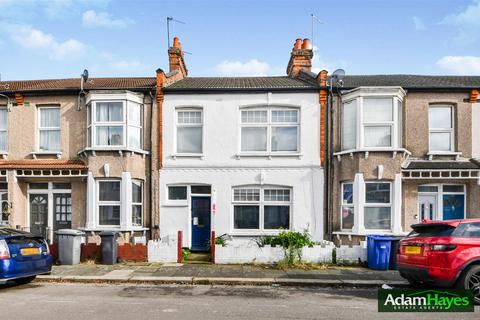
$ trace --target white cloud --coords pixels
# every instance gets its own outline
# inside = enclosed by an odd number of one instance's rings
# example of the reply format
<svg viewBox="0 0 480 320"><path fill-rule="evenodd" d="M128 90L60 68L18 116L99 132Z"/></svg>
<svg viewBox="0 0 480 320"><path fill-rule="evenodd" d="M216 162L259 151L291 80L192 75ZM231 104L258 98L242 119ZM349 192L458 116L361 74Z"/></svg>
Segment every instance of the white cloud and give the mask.
<svg viewBox="0 0 480 320"><path fill-rule="evenodd" d="M271 71L271 67L268 63L260 61L256 59L252 59L246 62L234 61L229 61L227 60L223 61L215 67L216 71L220 74L224 76L263 76L267 75Z"/></svg>
<svg viewBox="0 0 480 320"><path fill-rule="evenodd" d="M4 16L10 19L26 21L36 18L45 16L51 19L65 19L73 14L74 15L78 14L87 9L96 8L105 8L111 0L0 0L0 16Z"/></svg>
<svg viewBox="0 0 480 320"><path fill-rule="evenodd" d="M319 52L319 48L318 47L314 45L313 48L314 55L312 61L312 72L314 73L318 73L323 70L327 70L330 73L339 68L344 68L347 64L346 62L342 60L334 61L329 61L325 60Z"/></svg>
<svg viewBox="0 0 480 320"><path fill-rule="evenodd" d="M416 30L419 31L426 31L427 29L427 28L422 18L415 16L411 18L412 21Z"/></svg>
<svg viewBox="0 0 480 320"><path fill-rule="evenodd" d="M88 10L83 13L82 20L84 26L89 27L96 27L119 28L124 28L129 25L133 23L133 20L128 18L118 19L113 18L112 15L106 12L97 12L93 10Z"/></svg>
<svg viewBox="0 0 480 320"><path fill-rule="evenodd" d="M3 32L15 43L26 49L30 49L48 54L50 58L57 60L60 59L70 59L79 57L86 51L86 46L81 42L75 39L68 39L62 42L55 39L53 35L44 32L27 25L9 24L0 25L0 32Z"/></svg>
<svg viewBox="0 0 480 320"><path fill-rule="evenodd" d="M469 75L480 75L480 56L446 56L437 61L437 66L443 69L452 74Z"/></svg>
<svg viewBox="0 0 480 320"><path fill-rule="evenodd" d="M448 15L443 19L441 23L444 24L454 26L457 28L457 34L455 38L455 41L461 44L470 44L475 42L479 39L480 25L480 0L473 0L472 4L471 4L462 11L458 13Z"/></svg>

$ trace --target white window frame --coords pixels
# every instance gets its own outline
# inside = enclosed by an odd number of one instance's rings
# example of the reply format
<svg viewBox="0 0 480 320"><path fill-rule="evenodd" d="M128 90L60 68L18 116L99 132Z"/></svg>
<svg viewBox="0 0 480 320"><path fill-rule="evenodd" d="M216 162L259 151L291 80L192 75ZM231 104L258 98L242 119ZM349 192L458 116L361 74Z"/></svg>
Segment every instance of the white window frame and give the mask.
<svg viewBox="0 0 480 320"><path fill-rule="evenodd" d="M143 206L144 200L144 184L142 180L132 179L132 197L131 210L131 214L132 226L135 227L142 227L144 222L144 204ZM141 202L134 202L133 197L133 185L135 184L140 185L141 198ZM140 224L136 224L134 218L134 209L132 209L136 206L140 206L141 218L141 222Z"/></svg>
<svg viewBox="0 0 480 320"><path fill-rule="evenodd" d="M37 137L37 149L39 153L60 153L62 148L61 146L62 144L61 137L62 139L61 128L61 110L60 106L56 105L52 105L54 106L38 106L37 109L37 122L38 120L37 129L38 134ZM58 131L59 133L60 150L42 150L40 149L41 141L41 132L43 131ZM59 111L59 126L57 127L41 127L42 112L41 111L46 109L58 109Z"/></svg>
<svg viewBox="0 0 480 320"><path fill-rule="evenodd" d="M431 104L428 108L428 118L429 132L428 136L429 146L429 153L444 153L455 152L455 109L453 105L445 104ZM430 128L430 110L436 108L440 109L445 108L450 109L451 124L451 128ZM450 149L441 151L432 149L431 144L431 133L450 133Z"/></svg>
<svg viewBox="0 0 480 320"><path fill-rule="evenodd" d="M406 92L400 87L360 87L343 95L340 116L343 117L344 104L351 102L355 99L357 104L356 116L355 145L353 149L345 149L343 145L343 138L340 137L341 148L342 152L371 151L394 151L402 148L403 143L402 140L402 117L404 105L404 99ZM392 99L392 121L380 122L364 122L364 99ZM365 147L365 127L377 127L391 126L391 145L388 147ZM343 124L343 118L338 122L341 127ZM343 134L343 128L341 128L340 133Z"/></svg>
<svg viewBox="0 0 480 320"><path fill-rule="evenodd" d="M231 192L232 192L231 197L232 206L231 213L231 225L230 229L233 234L244 234L248 235L269 234L278 234L281 229L264 229L264 211L265 206L289 206L289 228L283 230L291 230L293 223L292 219L293 213L293 188L285 186L267 185L262 186L256 185L247 185L245 186L238 186L232 187ZM259 206L259 229L235 229L234 214L235 206ZM247 201L235 200L234 196L235 190L240 190L253 189L259 190L259 201ZM289 190L289 201L266 201L264 194L265 190L272 190L270 189L279 190Z"/></svg>
<svg viewBox="0 0 480 320"><path fill-rule="evenodd" d="M0 132L5 132L5 136L6 144L4 149L0 148L0 154L8 152L8 118L9 118L8 114L8 110L7 108L2 106L0 109L1 111L5 112L6 116L6 125L5 129L1 129L0 127Z"/></svg>
<svg viewBox="0 0 480 320"><path fill-rule="evenodd" d="M127 99L115 99L105 100L101 99L95 100L92 99L87 106L87 146L94 149L107 150L129 149L133 150L142 151L144 147L144 108L143 104L136 101L132 101ZM122 103L122 121L97 121L96 113L97 103ZM122 136L123 140L121 145L97 145L97 127L122 127ZM132 147L129 144L129 127L140 128L140 148ZM132 105L137 105L140 109L140 126L131 124L130 125L128 108Z"/></svg>
<svg viewBox="0 0 480 320"><path fill-rule="evenodd" d="M174 120L175 126L174 141L174 145L175 155L188 156L199 156L203 155L205 146L204 127L204 111L202 107L185 107L181 106L175 108L175 112L174 114L175 118ZM201 129L202 136L201 143L201 148L200 152L196 153L180 152L178 150L178 129L183 127L197 128ZM180 112L200 112L201 118L201 123L178 123L178 116Z"/></svg>
<svg viewBox="0 0 480 320"><path fill-rule="evenodd" d="M435 215L435 220L443 221L443 195L464 195L464 205L463 220L466 216L467 204L467 198L466 185L461 183L444 183L442 184L418 184L417 191L419 186L429 187L433 187L431 186L437 187L437 192L418 192L418 195L432 195L436 196L437 200L437 212ZM463 192L444 192L444 186L463 186ZM420 215L421 214L417 214L417 221L421 223ZM417 209L418 207L418 201L419 197L417 195Z"/></svg>
<svg viewBox="0 0 480 320"><path fill-rule="evenodd" d="M122 216L122 180L120 179L97 179L96 182L96 198L95 207L97 212L96 223L100 228L106 228L110 227L115 228L119 228L121 224ZM100 201L100 184L103 182L115 182L119 183L120 188L119 189L120 201ZM119 225L106 225L100 224L100 206L119 206Z"/></svg>
<svg viewBox="0 0 480 320"><path fill-rule="evenodd" d="M355 207L355 203L353 200L353 196L355 192L354 187L354 182L352 181L347 181L349 182L345 182L341 183L340 207L340 222L341 230L344 231L352 231L355 227L355 218L353 223L351 228L348 229L343 227L343 209L346 208L352 208L354 217L355 217L356 211ZM351 185L352 187L352 202L351 204L343 202L344 190L345 185Z"/></svg>
<svg viewBox="0 0 480 320"><path fill-rule="evenodd" d="M395 135L394 130L398 130L395 125L395 121L397 117L394 114L398 112L396 106L397 102L391 97L361 97L362 109L362 116L361 114L362 122L361 129L362 135L361 137L362 141L362 145L366 148L374 150L375 149L390 148L394 148L394 137ZM381 100L390 100L392 109L391 108L392 114L392 121L384 121L366 122L364 115L365 107L365 100L376 100L374 99ZM365 134L366 128L374 128L376 127L380 127L384 128L388 127L390 130L390 146L366 146L366 141Z"/></svg>
<svg viewBox="0 0 480 320"><path fill-rule="evenodd" d="M239 135L238 154L268 155L270 154L274 155L283 154L299 154L301 151L301 112L300 107L296 106L249 106L245 107L240 107L239 112ZM297 127L297 149L293 151L272 151L272 140L273 136L272 132L274 127ZM248 128L251 127L267 128L267 145L265 151L242 151L242 128ZM243 123L242 120L242 111L267 111L267 122ZM274 111L297 111L297 122L273 122L272 117Z"/></svg>
<svg viewBox="0 0 480 320"><path fill-rule="evenodd" d="M393 191L392 182L379 180L377 181L365 181L365 194L363 212L364 210L363 219L363 225L365 229L369 232L384 231L391 231L393 228L394 213L393 206ZM365 222L365 208L390 208L390 228L386 229L367 229ZM367 195L367 184L389 184L389 203L367 203L366 199Z"/></svg>

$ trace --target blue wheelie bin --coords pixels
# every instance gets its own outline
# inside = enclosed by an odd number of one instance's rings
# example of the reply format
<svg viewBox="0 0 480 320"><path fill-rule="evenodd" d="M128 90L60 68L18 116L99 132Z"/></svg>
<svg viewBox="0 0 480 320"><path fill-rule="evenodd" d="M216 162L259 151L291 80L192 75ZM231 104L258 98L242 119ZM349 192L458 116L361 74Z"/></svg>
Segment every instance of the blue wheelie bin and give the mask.
<svg viewBox="0 0 480 320"><path fill-rule="evenodd" d="M376 270L389 270L391 247L391 241L395 239L395 238L389 236L375 235L368 235L367 238L367 252L368 268Z"/></svg>

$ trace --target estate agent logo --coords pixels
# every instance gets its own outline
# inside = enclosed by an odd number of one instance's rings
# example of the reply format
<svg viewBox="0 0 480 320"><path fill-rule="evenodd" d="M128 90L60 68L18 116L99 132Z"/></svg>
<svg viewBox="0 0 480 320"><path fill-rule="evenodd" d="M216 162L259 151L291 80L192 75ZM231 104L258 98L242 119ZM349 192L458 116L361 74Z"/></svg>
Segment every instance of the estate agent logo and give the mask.
<svg viewBox="0 0 480 320"><path fill-rule="evenodd" d="M474 312L474 306L472 292L465 290L439 289L423 290L401 289L393 289L389 290L383 289L379 289L378 294L378 311L381 312Z"/></svg>

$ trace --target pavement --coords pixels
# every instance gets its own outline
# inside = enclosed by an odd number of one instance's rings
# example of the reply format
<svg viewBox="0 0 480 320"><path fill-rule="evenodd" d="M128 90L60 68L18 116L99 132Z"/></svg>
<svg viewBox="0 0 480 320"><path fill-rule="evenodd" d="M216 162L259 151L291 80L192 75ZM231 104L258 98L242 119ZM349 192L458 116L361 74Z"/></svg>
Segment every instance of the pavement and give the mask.
<svg viewBox="0 0 480 320"><path fill-rule="evenodd" d="M0 286L0 300L2 304L1 319L51 320L56 319L97 320L111 319L120 320L167 319L171 320L182 319L208 320L225 319L277 319L357 319L382 320L409 319L413 320L472 319L479 319L480 306L476 306L474 313L440 313L436 312L408 313L378 313L377 288L288 287L280 286L245 286L171 285L102 284L54 283L34 283L18 286L12 284L4 287Z"/></svg>
<svg viewBox="0 0 480 320"><path fill-rule="evenodd" d="M385 271L379 271L358 267L328 267L307 270L299 269L280 270L271 266L253 265L172 264L140 263L125 263L127 264L107 265L83 264L72 266L54 266L51 275L39 276L36 281L43 282L71 282L94 283L119 283L142 284L193 284L228 285L263 285L298 286L349 287L377 287L387 284L393 287L408 287L408 282L401 278L398 272L393 270Z"/></svg>

